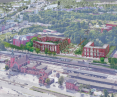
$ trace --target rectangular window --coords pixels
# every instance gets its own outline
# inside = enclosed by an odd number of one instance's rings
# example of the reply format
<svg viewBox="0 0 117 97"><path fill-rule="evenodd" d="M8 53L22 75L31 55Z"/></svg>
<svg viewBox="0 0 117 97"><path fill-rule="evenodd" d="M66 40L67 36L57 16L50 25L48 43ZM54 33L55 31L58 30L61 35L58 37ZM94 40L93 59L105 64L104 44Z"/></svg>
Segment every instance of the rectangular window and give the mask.
<svg viewBox="0 0 117 97"><path fill-rule="evenodd" d="M56 45L55 47L55 52L56 50Z"/></svg>
<svg viewBox="0 0 117 97"><path fill-rule="evenodd" d="M84 55L86 55L86 52L84 52Z"/></svg>

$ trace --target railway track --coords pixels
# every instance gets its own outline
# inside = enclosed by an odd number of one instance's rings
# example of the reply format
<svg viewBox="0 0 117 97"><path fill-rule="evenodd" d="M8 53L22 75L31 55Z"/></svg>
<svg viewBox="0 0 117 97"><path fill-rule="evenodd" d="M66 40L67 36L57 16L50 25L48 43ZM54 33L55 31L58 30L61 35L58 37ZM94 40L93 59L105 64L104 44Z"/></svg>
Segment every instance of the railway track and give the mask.
<svg viewBox="0 0 117 97"><path fill-rule="evenodd" d="M31 55L33 56L29 56L30 61L31 60L45 62L47 63L48 60L48 63L52 63L54 65L59 65L67 67L76 69L79 68L86 68L84 69L89 70L90 67L90 70L95 71L99 73L102 73L100 72L113 75L116 75L116 73L114 69L104 68L106 67L92 65L87 63L74 63L70 62L60 61L60 59L57 59L47 58L43 56L44 57L40 56L35 56ZM11 55L10 51L9 53L1 53L0 51L0 55L5 54L3 55L11 56ZM16 55L18 55L17 53Z"/></svg>

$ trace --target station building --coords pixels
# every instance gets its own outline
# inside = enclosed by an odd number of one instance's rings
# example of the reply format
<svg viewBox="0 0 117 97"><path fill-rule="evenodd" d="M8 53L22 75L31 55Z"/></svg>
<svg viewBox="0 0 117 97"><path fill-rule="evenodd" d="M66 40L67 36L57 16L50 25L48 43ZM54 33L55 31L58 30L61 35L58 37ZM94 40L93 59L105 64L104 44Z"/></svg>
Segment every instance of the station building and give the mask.
<svg viewBox="0 0 117 97"><path fill-rule="evenodd" d="M59 54L61 50L65 49L67 45L69 45L71 42L69 38L62 37L48 36L43 36L36 38L40 41L33 41L33 47L39 48L41 51L45 51L45 48L49 48L47 49L52 52L57 52L55 53Z"/></svg>
<svg viewBox="0 0 117 97"><path fill-rule="evenodd" d="M82 56L89 57L98 58L102 57L106 57L106 56L109 52L109 44L104 44L103 47L94 46L94 42L89 42L84 46Z"/></svg>
<svg viewBox="0 0 117 97"><path fill-rule="evenodd" d="M39 79L39 83L44 84L46 84L45 81L52 72L52 70L47 68L47 65L45 63L37 62L30 62L28 55L21 55L15 56L13 50L11 56L10 62L9 60L8 63L5 65L8 65L11 70L16 72L20 72L24 73L29 74L37 75Z"/></svg>

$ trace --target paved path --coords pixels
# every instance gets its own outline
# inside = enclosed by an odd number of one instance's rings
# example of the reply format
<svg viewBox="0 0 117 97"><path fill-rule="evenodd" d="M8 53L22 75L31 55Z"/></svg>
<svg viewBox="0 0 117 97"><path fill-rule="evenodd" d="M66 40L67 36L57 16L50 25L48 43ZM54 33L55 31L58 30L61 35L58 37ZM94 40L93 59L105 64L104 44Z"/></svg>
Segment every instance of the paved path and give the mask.
<svg viewBox="0 0 117 97"><path fill-rule="evenodd" d="M0 81L1 84L0 85L6 87L20 92L24 94L27 94L31 96L35 96L48 97L54 97L54 96L43 93L38 92L30 90L26 88L21 88L21 87L10 84L6 83L7 82Z"/></svg>

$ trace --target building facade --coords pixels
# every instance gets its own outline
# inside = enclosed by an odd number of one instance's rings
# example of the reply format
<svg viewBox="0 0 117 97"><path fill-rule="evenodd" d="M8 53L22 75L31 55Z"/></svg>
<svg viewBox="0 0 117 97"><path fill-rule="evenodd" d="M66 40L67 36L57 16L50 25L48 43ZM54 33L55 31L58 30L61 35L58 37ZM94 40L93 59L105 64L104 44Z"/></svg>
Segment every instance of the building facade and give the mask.
<svg viewBox="0 0 117 97"><path fill-rule="evenodd" d="M20 35L15 35L13 38L13 45L20 46L21 44L25 45L26 43L30 41L31 38L36 37L39 35L35 34L30 33L25 35L22 35L18 36Z"/></svg>
<svg viewBox="0 0 117 97"><path fill-rule="evenodd" d="M94 42L89 42L84 46L82 56L89 57L98 58L102 57L106 57L106 56L109 52L109 44L104 44L103 47L98 47L94 46Z"/></svg>
<svg viewBox="0 0 117 97"><path fill-rule="evenodd" d="M77 90L79 90L79 86L77 82L77 80L71 79L67 79L65 85L66 83L66 89L71 90L79 91Z"/></svg>
<svg viewBox="0 0 117 97"><path fill-rule="evenodd" d="M65 47L71 43L70 39L68 38L61 37L49 36L44 36L36 38L40 41L33 41L33 46L40 49L41 51L45 51L45 48L49 48L47 49L52 52L57 52L55 53L59 54L61 50L65 49Z"/></svg>

